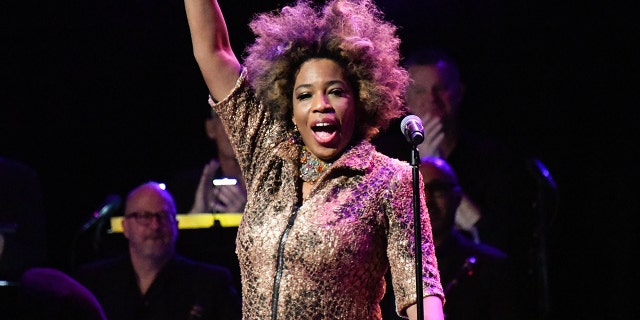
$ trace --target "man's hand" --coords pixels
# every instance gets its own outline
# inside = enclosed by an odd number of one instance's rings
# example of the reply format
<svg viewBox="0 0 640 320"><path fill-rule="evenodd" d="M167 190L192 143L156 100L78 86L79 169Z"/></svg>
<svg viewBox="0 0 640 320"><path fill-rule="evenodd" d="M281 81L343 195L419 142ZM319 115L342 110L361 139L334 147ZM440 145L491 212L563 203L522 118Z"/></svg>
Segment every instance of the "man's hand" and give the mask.
<svg viewBox="0 0 640 320"><path fill-rule="evenodd" d="M189 213L205 213L210 212L207 207L208 201L208 196L211 191L213 186L212 182L219 167L219 163L216 159L212 159L203 169L199 184L194 198L194 203Z"/></svg>
<svg viewBox="0 0 640 320"><path fill-rule="evenodd" d="M213 212L228 213L243 213L246 200L246 194L238 184L234 185L214 186L212 197L209 203Z"/></svg>
<svg viewBox="0 0 640 320"><path fill-rule="evenodd" d="M441 156L439 151L440 145L444 138L444 133L442 130L442 125L440 117L431 117L429 114L422 119L423 123L424 131L424 141L418 146L420 155L420 157L431 156Z"/></svg>

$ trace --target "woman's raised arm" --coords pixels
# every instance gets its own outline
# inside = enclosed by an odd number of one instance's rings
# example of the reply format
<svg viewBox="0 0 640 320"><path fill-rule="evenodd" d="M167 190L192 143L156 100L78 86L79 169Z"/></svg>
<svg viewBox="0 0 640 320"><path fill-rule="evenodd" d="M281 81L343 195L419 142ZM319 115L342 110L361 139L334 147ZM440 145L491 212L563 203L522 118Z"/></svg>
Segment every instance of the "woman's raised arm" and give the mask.
<svg viewBox="0 0 640 320"><path fill-rule="evenodd" d="M191 36L194 55L210 93L214 99L219 100L225 98L233 88L239 76L241 66L231 47L225 21L217 0L184 0L185 8L188 20Z"/></svg>

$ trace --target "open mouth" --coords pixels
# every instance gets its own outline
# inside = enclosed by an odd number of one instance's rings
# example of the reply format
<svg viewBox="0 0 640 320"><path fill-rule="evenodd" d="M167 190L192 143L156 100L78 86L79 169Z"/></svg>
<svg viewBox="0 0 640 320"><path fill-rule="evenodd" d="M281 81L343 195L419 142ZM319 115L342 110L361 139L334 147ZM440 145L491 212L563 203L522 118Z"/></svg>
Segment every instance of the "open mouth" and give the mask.
<svg viewBox="0 0 640 320"><path fill-rule="evenodd" d="M311 126L312 132L313 130L314 136L318 143L323 144L329 143L337 134L338 130L338 126L334 122L330 121L322 121L316 123Z"/></svg>

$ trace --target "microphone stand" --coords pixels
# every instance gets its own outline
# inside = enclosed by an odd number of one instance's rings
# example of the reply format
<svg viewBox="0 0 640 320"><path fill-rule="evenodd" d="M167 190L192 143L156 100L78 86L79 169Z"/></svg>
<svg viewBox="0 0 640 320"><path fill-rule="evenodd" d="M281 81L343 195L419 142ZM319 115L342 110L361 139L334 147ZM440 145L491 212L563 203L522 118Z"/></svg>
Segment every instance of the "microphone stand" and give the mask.
<svg viewBox="0 0 640 320"><path fill-rule="evenodd" d="M412 143L411 158L413 190L413 201L414 227L414 240L415 262L416 291L417 311L417 320L424 320L424 316L422 276L422 239L420 201L420 188L419 171L418 167L420 162L420 158L417 145Z"/></svg>
<svg viewBox="0 0 640 320"><path fill-rule="evenodd" d="M420 186L419 172L420 156L417 146L424 141L424 131L421 119L415 115L408 115L401 120L400 128L406 139L412 146L410 163L412 167L413 210L414 220L414 239L416 290L417 320L424 320L423 290L422 271L422 235L421 226L422 224L420 206L420 197L423 186Z"/></svg>

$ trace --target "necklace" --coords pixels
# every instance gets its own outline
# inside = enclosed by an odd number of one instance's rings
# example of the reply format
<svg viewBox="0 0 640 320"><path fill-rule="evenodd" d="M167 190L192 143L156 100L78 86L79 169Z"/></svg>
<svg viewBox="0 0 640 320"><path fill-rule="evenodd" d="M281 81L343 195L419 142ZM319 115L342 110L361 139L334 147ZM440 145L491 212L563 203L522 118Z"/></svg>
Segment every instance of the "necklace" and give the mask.
<svg viewBox="0 0 640 320"><path fill-rule="evenodd" d="M308 151L306 147L303 147L302 152L300 159L300 176L305 182L315 183L326 169L330 167L332 163L328 163L318 158L310 152Z"/></svg>

